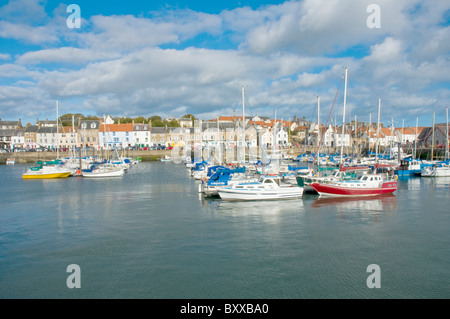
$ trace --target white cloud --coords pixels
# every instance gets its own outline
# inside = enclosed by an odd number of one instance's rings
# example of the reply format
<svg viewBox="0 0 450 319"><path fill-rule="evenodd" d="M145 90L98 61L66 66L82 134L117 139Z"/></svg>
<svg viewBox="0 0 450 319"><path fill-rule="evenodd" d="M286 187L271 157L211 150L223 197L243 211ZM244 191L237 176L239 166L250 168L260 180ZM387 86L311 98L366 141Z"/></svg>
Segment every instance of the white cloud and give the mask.
<svg viewBox="0 0 450 319"><path fill-rule="evenodd" d="M59 39L55 33L53 28L45 26L40 26L34 27L29 25L23 24L16 24L5 21L0 21L0 37L5 38L13 39L33 44L48 43L57 42Z"/></svg>
<svg viewBox="0 0 450 319"><path fill-rule="evenodd" d="M383 43L373 45L371 48L371 54L366 59L369 61L377 63L381 63L383 64L388 62L397 61L401 59L404 51L401 41L392 37L388 37L384 39Z"/></svg>
<svg viewBox="0 0 450 319"><path fill-rule="evenodd" d="M286 2L279 5L266 5L254 10L248 7L225 10L218 14L209 14L187 10L169 10L153 13L147 17L129 15L97 16L86 17L78 31L66 28L63 4L54 10L52 17L45 15L44 3L32 0L29 10L16 19L8 18L0 20L0 37L18 40L18 43L35 44L32 51L26 49L18 54L3 47L0 56L0 72L3 82L11 80L11 86L3 86L3 93L8 88L17 95L3 94L0 100L0 109L13 105L27 113L25 107L48 108L53 115L54 99L77 99L70 106L98 114L141 115L192 113L198 115L230 114L241 107L240 86L247 87L248 113L273 116L275 108L286 118L293 115L311 117L316 98L320 94L324 114L330 110L344 67L349 67L348 111L362 118L370 113L375 114L379 96L383 99L386 113L397 115L423 105L429 110L441 103L449 103L448 84L450 80L448 54L450 50L450 27L443 25L443 15L450 5L440 2L421 3L417 0L377 1L381 9L381 29L371 29L366 26L367 7L373 0L324 1L303 0ZM0 8L0 17L11 17L20 2L14 0L11 5ZM333 112L340 113L342 108L342 88ZM228 49L214 49L215 39L227 44ZM25 17L36 12L36 19L28 21ZM205 43L196 41L197 38L205 39ZM179 49L163 49L174 46Z"/></svg>
<svg viewBox="0 0 450 319"><path fill-rule="evenodd" d="M36 51L30 51L16 58L16 62L19 64L48 64L52 63L78 65L82 65L89 62L99 60L107 60L120 57L120 55L114 52L93 50L89 49L83 49L71 47L62 47L60 48L48 49Z"/></svg>
<svg viewBox="0 0 450 319"><path fill-rule="evenodd" d="M10 54L4 54L0 53L0 60L9 60L11 58Z"/></svg>
<svg viewBox="0 0 450 319"><path fill-rule="evenodd" d="M0 18L3 20L7 20L11 22L18 23L41 23L47 20L47 15L44 8L45 1L39 0L11 0L5 5L0 8Z"/></svg>

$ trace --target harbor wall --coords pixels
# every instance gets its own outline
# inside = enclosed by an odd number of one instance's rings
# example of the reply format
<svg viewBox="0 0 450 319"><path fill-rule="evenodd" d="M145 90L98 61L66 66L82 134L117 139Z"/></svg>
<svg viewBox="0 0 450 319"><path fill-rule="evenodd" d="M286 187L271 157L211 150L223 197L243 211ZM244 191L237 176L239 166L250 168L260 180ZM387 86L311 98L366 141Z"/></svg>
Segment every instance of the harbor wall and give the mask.
<svg viewBox="0 0 450 319"><path fill-rule="evenodd" d="M46 161L55 160L57 157L57 152L16 152L12 153L0 153L0 164L5 164L7 159L11 157L15 158L16 163L34 163L37 161ZM170 156L171 152L170 150L128 150L118 154L133 158L140 157L144 161L154 161L158 160L166 155ZM90 152L86 155L91 156L96 155L100 157L107 158L114 158L115 154L111 151L104 151L95 153ZM68 152L59 152L60 158L70 157L68 156L72 155ZM82 156L86 156L83 153Z"/></svg>
<svg viewBox="0 0 450 319"><path fill-rule="evenodd" d="M0 153L0 164L5 164L8 157L14 157L17 163L34 163L37 161L48 161L56 159L58 153L54 152L16 152L12 153ZM127 150L119 152L119 155L133 158L140 157L144 161L156 161L165 156L171 156L172 152L171 150ZM309 153L314 153L318 148L309 146L305 147L293 148L287 152L290 155L295 157L306 152ZM82 156L91 156L96 155L103 158L114 158L115 156L114 151L99 151L95 152L91 151L86 154L83 153ZM419 148L417 151L417 157L426 160L431 160L431 148ZM433 150L433 160L442 160L445 156L445 149L440 149L438 148ZM324 148L320 152L331 154L338 152L340 152L340 148ZM60 152L60 157L62 158L71 156L69 152ZM344 149L344 153L354 155L351 150ZM380 149L380 153L382 153L384 149Z"/></svg>

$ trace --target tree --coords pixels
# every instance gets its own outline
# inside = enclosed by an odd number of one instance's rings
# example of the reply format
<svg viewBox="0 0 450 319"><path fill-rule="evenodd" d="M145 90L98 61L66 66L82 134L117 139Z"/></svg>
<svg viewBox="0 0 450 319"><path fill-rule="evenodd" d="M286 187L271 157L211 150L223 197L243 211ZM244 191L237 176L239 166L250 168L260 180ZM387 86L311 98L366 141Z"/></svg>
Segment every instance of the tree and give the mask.
<svg viewBox="0 0 450 319"><path fill-rule="evenodd" d="M146 118L142 116L139 116L135 118L134 121L135 123L139 123L148 124L149 120Z"/></svg>
<svg viewBox="0 0 450 319"><path fill-rule="evenodd" d="M84 119L85 117L83 114L79 113L71 114L73 113L68 113L59 117L59 123L63 125L64 126L72 126L72 115L74 118L74 122L77 126L78 118L80 118Z"/></svg>
<svg viewBox="0 0 450 319"><path fill-rule="evenodd" d="M165 125L163 121L160 116L153 116L150 118L152 125L152 127L164 127Z"/></svg>

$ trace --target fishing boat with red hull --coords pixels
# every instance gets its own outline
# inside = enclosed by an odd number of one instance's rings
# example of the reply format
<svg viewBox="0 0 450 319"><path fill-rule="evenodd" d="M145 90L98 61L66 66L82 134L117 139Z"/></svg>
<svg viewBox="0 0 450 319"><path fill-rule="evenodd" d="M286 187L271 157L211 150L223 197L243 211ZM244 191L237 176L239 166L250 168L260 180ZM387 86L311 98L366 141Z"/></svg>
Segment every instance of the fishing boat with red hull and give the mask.
<svg viewBox="0 0 450 319"><path fill-rule="evenodd" d="M377 164L374 169L374 172L369 172L362 175L354 180L328 181L315 182L310 185L322 196L371 196L385 194L391 194L397 190L398 185L397 176L392 174L388 171L387 173L378 173L376 169L393 169L393 167ZM341 170L346 169L341 166Z"/></svg>

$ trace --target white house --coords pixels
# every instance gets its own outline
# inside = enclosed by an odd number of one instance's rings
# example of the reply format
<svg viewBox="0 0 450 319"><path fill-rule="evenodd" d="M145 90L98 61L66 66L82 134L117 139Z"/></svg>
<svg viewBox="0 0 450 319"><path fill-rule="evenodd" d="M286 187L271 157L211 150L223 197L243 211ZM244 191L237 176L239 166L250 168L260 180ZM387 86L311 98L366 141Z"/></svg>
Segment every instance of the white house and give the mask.
<svg viewBox="0 0 450 319"><path fill-rule="evenodd" d="M135 124L133 122L133 130L130 142L132 146L144 147L148 147L151 143L151 136L150 125L148 124L139 124L141 123Z"/></svg>
<svg viewBox="0 0 450 319"><path fill-rule="evenodd" d="M275 140L275 145L280 146L284 146L288 144L288 135L287 131L283 128L278 128L280 129L276 129Z"/></svg>
<svg viewBox="0 0 450 319"><path fill-rule="evenodd" d="M111 149L115 147L118 148L123 148L133 146L135 145L133 125L132 123L127 123L125 124L101 124L99 131L99 147L104 148Z"/></svg>
<svg viewBox="0 0 450 319"><path fill-rule="evenodd" d="M52 149L56 148L58 142L57 141L58 136L57 135L57 127L49 126L43 126L38 129L36 133L36 143L40 146L38 147Z"/></svg>

